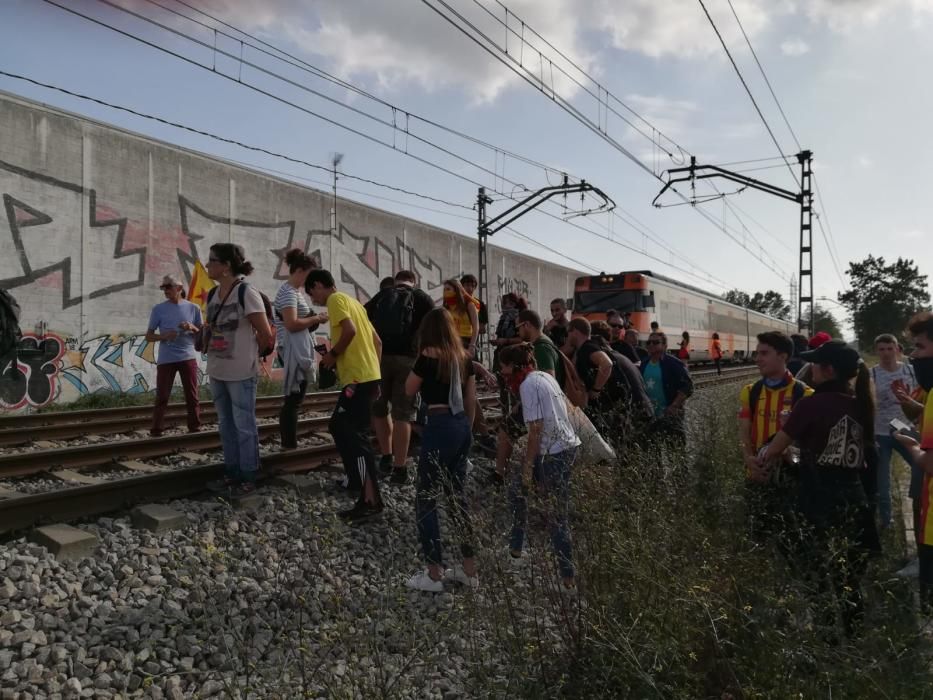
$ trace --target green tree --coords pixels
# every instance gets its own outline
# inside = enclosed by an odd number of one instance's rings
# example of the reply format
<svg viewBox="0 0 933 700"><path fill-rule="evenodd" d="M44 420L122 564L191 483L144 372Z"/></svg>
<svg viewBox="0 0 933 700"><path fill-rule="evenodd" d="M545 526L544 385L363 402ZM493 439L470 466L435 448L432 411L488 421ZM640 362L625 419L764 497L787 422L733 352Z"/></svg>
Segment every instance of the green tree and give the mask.
<svg viewBox="0 0 933 700"><path fill-rule="evenodd" d="M752 296L748 307L753 310L784 320L789 319L791 310L789 304L784 301L783 297L780 293L773 290L770 290L764 293L757 292Z"/></svg>
<svg viewBox="0 0 933 700"><path fill-rule="evenodd" d="M723 296L723 298L726 302L731 303L744 308L748 308L750 302L750 298L748 294L738 289L733 289L726 292Z"/></svg>
<svg viewBox="0 0 933 700"><path fill-rule="evenodd" d="M828 310L818 305L815 309L814 323L814 333L822 331L827 333L834 338L842 338L842 331L834 315ZM805 313L803 317L803 329L809 328L809 314Z"/></svg>
<svg viewBox="0 0 933 700"><path fill-rule="evenodd" d="M765 292L757 292L752 296L745 292L738 289L731 289L723 295L723 299L727 302L784 320L789 320L791 312L790 305L786 303L780 293L772 290Z"/></svg>
<svg viewBox="0 0 933 700"><path fill-rule="evenodd" d="M847 310L859 343L862 348L870 347L874 338L881 333L901 333L912 315L929 306L930 300L927 276L921 275L913 260L899 258L893 264L886 264L885 258L870 256L860 262L850 262L846 273L850 280L851 286L849 290L838 295L838 299Z"/></svg>

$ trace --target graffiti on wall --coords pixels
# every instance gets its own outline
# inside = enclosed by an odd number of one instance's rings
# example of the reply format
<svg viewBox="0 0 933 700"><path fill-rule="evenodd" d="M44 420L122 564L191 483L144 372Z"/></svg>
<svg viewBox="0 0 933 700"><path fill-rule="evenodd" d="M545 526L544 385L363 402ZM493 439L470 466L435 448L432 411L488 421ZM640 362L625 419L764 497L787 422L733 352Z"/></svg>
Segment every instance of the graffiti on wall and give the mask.
<svg viewBox="0 0 933 700"><path fill-rule="evenodd" d="M5 253L0 256L0 288L13 289L32 284L61 290L62 309L81 304L84 299L93 299L142 285L145 272L145 248L125 248L126 219L110 216L111 212L98 207L96 191L0 161L0 191L3 201L3 211L0 215L0 245ZM87 259L108 262L97 275L88 271L93 267L83 263ZM88 227L83 227L86 212Z"/></svg>
<svg viewBox="0 0 933 700"><path fill-rule="evenodd" d="M155 355L157 344L146 341L145 336L115 337L108 335L87 340L80 343L73 339L62 365L62 377L81 395L105 391L134 394L141 393L154 389L156 372Z"/></svg>
<svg viewBox="0 0 933 700"><path fill-rule="evenodd" d="M7 409L17 409L26 406L38 407L46 405L58 396L58 378L60 361L65 350L65 343L56 335L46 335L41 338L31 334L25 334L16 348L0 359L0 406Z"/></svg>
<svg viewBox="0 0 933 700"><path fill-rule="evenodd" d="M531 303L529 284L523 279L515 277L504 277L501 275L497 275L497 292L495 300L495 308L497 312L501 313L501 297L508 293L514 293Z"/></svg>
<svg viewBox="0 0 933 700"><path fill-rule="evenodd" d="M432 259L422 257L400 237L396 237L394 247L376 236L356 235L342 225L333 239L329 230L312 230L309 234L307 249L310 255L320 261L328 259L323 254L333 244L333 259L338 261L337 269L332 270L338 282L352 288L357 299L363 302L367 301L378 291L380 279L393 275L401 269L408 269L416 274L419 286L434 298L441 297L444 276L441 266Z"/></svg>

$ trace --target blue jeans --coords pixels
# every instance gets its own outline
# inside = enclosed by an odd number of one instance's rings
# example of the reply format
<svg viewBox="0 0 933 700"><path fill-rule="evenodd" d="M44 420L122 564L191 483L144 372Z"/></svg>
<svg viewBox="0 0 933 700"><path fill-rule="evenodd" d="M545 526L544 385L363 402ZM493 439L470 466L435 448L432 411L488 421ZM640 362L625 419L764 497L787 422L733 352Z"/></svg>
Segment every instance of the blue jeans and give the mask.
<svg viewBox="0 0 933 700"><path fill-rule="evenodd" d="M553 548L557 557L560 574L563 578L571 578L575 575L572 560L572 547L569 524L570 479L572 467L578 448L572 448L558 454L539 456L533 468L533 480L540 488L546 511L543 515L547 523ZM521 469L513 469L509 492L509 500L512 510L513 518L509 545L512 551L521 551L523 547L527 517L527 493L522 481Z"/></svg>
<svg viewBox="0 0 933 700"><path fill-rule="evenodd" d="M225 466L225 475L230 478L255 481L259 466L259 443L255 412L257 378L253 378L237 381L227 381L210 378L210 387L217 413Z"/></svg>
<svg viewBox="0 0 933 700"><path fill-rule="evenodd" d="M422 433L416 488L416 520L418 533L426 563L439 565L443 563L439 520L437 510L437 499L441 492L446 495L454 518L456 530L460 533L462 557L468 558L474 555L472 544L472 530L464 492L464 483L466 476L466 460L472 438L470 421L465 413L456 415L439 413L427 415L427 424Z"/></svg>
<svg viewBox="0 0 933 700"><path fill-rule="evenodd" d="M893 453L896 450L910 467L911 475L909 494L910 499L918 499L920 495L923 473L921 469L916 465L907 449L891 436L887 435L876 435L876 441L878 449L878 465L877 478L879 515L883 526L890 525L892 518L891 473L890 465Z"/></svg>

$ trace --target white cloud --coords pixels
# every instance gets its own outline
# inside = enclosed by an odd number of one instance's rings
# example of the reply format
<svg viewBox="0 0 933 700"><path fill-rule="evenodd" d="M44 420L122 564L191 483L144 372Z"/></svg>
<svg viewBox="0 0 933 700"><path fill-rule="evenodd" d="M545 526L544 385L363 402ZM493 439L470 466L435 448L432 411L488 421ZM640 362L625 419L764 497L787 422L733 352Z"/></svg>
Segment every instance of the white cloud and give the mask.
<svg viewBox="0 0 933 700"><path fill-rule="evenodd" d="M862 154L857 157L856 161L859 166L863 168L869 168L873 166L873 161L868 155Z"/></svg>
<svg viewBox="0 0 933 700"><path fill-rule="evenodd" d="M794 57L802 56L810 51L810 46L802 39L798 37L794 37L786 40L780 44L780 48L783 54L787 56Z"/></svg>
<svg viewBox="0 0 933 700"><path fill-rule="evenodd" d="M924 239L930 240L932 237L925 231L917 229L913 229L898 233L899 238L905 239L913 241Z"/></svg>
<svg viewBox="0 0 933 700"><path fill-rule="evenodd" d="M334 71L346 78L386 91L399 91L414 84L428 91L463 89L475 102L489 102L523 81L419 0L316 0L266 0L260 3L243 0L204 0L204 7L233 24L261 34L277 45L285 35L300 52L325 57ZM511 27L521 33L518 16L590 74L599 74L598 50L607 46L656 58L690 59L722 55L721 45L697 3L649 0L507 0ZM915 17L933 13L933 0L733 0L733 4L753 44L781 22L807 20L845 34L873 25L896 12L906 12ZM507 31L495 20L506 17L501 7L490 0L479 0L482 6L466 1L453 3L454 8L504 47ZM706 3L714 20L734 53L744 51L744 40L729 8L723 3ZM526 29L523 35L530 43L520 52L518 37L509 35L509 53L532 71L542 71L534 42L549 56L557 56ZM801 38L789 37L779 46L784 55L800 56L811 48ZM579 89L553 70L555 85L564 96L571 96ZM544 79L550 80L551 66L544 60Z"/></svg>

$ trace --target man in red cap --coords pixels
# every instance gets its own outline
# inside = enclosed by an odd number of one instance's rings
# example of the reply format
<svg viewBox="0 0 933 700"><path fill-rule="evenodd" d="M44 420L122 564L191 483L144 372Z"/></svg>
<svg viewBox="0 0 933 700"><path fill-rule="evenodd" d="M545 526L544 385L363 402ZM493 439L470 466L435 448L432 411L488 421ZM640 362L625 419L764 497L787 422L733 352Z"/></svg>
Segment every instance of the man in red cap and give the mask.
<svg viewBox="0 0 933 700"><path fill-rule="evenodd" d="M809 340L807 344L810 351L815 350L833 339L830 334L824 331L821 331L814 334ZM811 364L806 362L796 374L796 379L809 386L812 381Z"/></svg>
<svg viewBox="0 0 933 700"><path fill-rule="evenodd" d="M832 339L831 335L823 330L814 334L808 341L808 348L812 350L816 349Z"/></svg>

